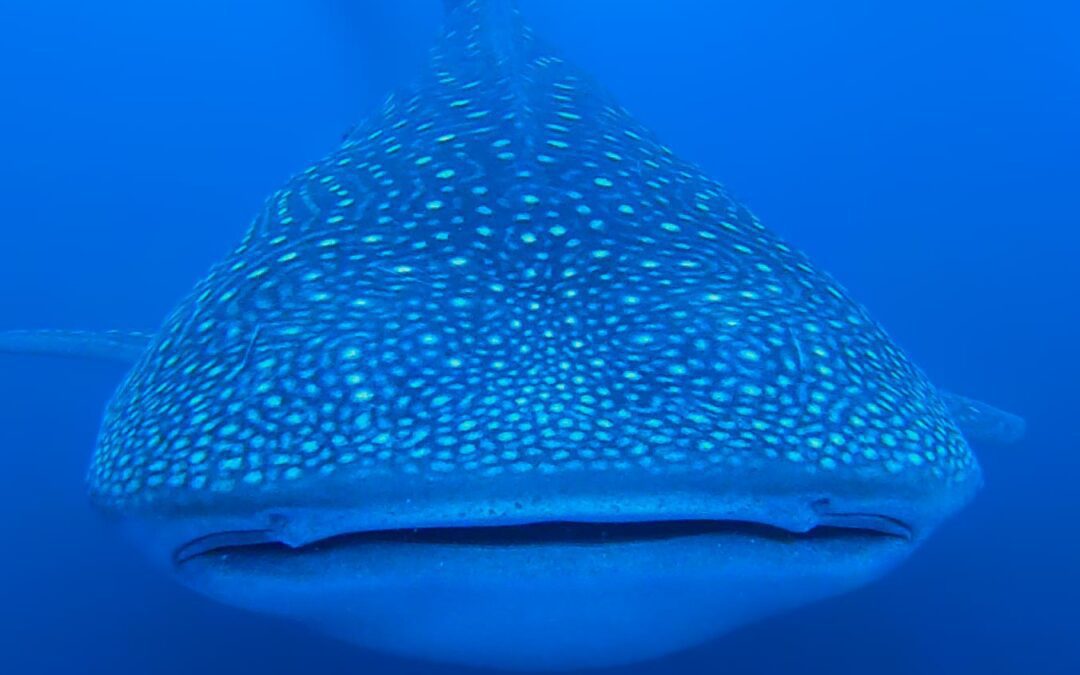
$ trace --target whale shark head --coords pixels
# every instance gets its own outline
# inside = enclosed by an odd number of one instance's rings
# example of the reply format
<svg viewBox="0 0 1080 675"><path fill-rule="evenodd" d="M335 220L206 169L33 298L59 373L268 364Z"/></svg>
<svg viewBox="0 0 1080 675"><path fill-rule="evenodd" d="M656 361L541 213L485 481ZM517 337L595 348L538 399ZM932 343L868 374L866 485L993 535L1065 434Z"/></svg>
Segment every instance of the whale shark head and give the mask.
<svg viewBox="0 0 1080 675"><path fill-rule="evenodd" d="M88 479L95 504L122 519L153 558L196 590L228 603L303 621L361 645L422 658L501 667L562 668L625 663L682 648L769 614L860 586L905 558L940 521L968 501L979 483L979 466L932 385L844 289L766 228L718 184L658 142L599 86L533 36L509 1L451 1L445 29L418 84L395 94L335 152L297 175L269 199L240 244L170 316L110 403Z"/></svg>

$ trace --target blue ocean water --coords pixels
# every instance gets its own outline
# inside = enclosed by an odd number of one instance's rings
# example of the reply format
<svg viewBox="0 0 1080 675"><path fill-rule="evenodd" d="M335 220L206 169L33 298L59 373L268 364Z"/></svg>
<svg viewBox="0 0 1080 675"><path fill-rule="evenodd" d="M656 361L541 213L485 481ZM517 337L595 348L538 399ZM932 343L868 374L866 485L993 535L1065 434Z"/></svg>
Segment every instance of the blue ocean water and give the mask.
<svg viewBox="0 0 1080 675"><path fill-rule="evenodd" d="M521 0L534 27L601 82L681 155L700 164L779 232L841 281L939 384L1025 415L1029 437L1018 446L978 448L987 486L972 505L948 523L905 566L869 588L743 629L709 645L625 672L850 673L1080 673L1076 521L1079 510L1075 382L1080 381L1078 290L1080 142L1080 8L1070 2L754 2ZM265 197L295 171L334 147L343 133L420 68L442 15L439 1L264 0L173 3L44 1L5 4L0 28L1 250L0 319L3 327L153 328L206 269L233 246ZM0 669L15 673L293 673L458 673L460 669L419 665L371 654L200 599L160 577L86 502L83 477L103 406L123 372L115 366L6 356L0 364L0 493L5 554L0 561Z"/></svg>

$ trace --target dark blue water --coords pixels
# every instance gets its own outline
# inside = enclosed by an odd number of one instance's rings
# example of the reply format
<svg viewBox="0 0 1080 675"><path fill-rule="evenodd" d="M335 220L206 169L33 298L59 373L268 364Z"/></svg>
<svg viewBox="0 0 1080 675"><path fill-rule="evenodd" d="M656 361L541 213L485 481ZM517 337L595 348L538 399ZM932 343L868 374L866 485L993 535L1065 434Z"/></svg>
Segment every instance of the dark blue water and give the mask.
<svg viewBox="0 0 1080 675"><path fill-rule="evenodd" d="M617 94L623 103L682 155L703 164L761 217L842 281L892 333L937 383L1026 415L1031 431L1021 446L979 449L988 484L973 505L947 524L906 566L870 588L746 629L688 653L629 670L634 673L1055 673L1080 673L1079 607L1080 425L1080 310L1080 4L1057 1L755 2L521 0L535 28ZM153 328L206 269L235 243L264 198L293 172L336 146L342 133L420 67L442 13L437 0L362 2L354 0L193 0L189 2L8 0L0 12L0 327ZM122 373L115 366L7 357L0 364L0 671L14 673L452 673L373 655L201 600L157 575L86 504L82 480L102 408Z"/></svg>

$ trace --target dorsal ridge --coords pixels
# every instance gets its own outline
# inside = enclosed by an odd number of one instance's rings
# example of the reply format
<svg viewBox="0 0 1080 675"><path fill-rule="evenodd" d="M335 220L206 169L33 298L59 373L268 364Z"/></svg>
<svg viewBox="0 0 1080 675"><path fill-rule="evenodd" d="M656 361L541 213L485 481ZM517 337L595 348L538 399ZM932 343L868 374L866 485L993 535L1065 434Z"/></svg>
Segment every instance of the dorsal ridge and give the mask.
<svg viewBox="0 0 1080 675"><path fill-rule="evenodd" d="M446 11L446 34L458 51L458 55L468 59L479 59L501 71L515 68L523 58L526 44L529 39L528 30L523 21L515 0L443 0Z"/></svg>

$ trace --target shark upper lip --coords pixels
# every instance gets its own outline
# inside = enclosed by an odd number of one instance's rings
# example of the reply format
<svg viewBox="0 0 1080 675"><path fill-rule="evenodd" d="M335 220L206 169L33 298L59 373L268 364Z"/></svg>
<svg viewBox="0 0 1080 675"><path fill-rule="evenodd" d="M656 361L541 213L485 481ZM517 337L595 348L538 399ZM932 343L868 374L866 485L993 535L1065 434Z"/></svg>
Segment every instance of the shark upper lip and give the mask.
<svg viewBox="0 0 1080 675"><path fill-rule="evenodd" d="M545 521L508 525L504 524L383 529L340 533L297 547L292 547L281 541L273 530L264 529L215 532L190 540L176 549L173 555L173 564L182 565L198 558L220 554L328 550L338 547L380 544L500 547L555 545L559 544L584 546L669 540L682 537L731 535L757 538L781 543L846 538L911 541L914 537L914 530L901 520L887 516L865 513L833 514L816 527L800 532L760 522L732 519L609 521Z"/></svg>

